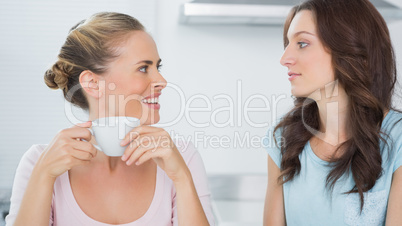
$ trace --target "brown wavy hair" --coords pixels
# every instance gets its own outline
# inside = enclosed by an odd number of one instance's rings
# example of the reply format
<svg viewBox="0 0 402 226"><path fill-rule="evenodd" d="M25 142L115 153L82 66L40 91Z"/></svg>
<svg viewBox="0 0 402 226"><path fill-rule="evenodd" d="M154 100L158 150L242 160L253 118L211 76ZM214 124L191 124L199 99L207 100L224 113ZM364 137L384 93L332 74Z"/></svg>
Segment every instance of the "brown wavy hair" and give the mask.
<svg viewBox="0 0 402 226"><path fill-rule="evenodd" d="M89 105L79 82L79 76L85 70L89 70L97 74L102 74L106 72L108 64L119 55L116 50L117 45L125 40L124 38L133 31L145 31L143 25L136 19L126 14L111 12L101 12L93 15L88 19L80 22L71 28L66 40L62 47L58 55L58 59L51 68L46 71L44 75L44 80L47 86L52 89L61 89L66 100L79 107L85 110L89 110Z"/></svg>
<svg viewBox="0 0 402 226"><path fill-rule="evenodd" d="M382 173L382 160L380 146L380 140L385 141L382 137L381 127L384 115L387 110L392 109L391 100L397 78L395 57L386 23L381 15L368 0L309 0L294 7L289 14L284 27L284 43L285 49L289 42L287 34L290 25L295 15L302 10L309 10L313 13L319 38L325 47L330 50L335 77L345 90L349 100L347 120L348 130L348 140L339 145L336 151L342 149L342 156L330 159L331 170L327 176L326 187L332 190L336 182L345 174L352 175L355 185L347 194L358 193L361 201L361 211L364 205L363 192L369 191L375 184ZM282 130L282 140L286 141L281 146L281 175L278 180L282 183L288 182L300 173L301 165L299 158L305 145L313 136L303 123L318 131L320 127L318 107L316 102L303 97L295 97L294 108L284 116L274 129L274 135L277 129Z"/></svg>

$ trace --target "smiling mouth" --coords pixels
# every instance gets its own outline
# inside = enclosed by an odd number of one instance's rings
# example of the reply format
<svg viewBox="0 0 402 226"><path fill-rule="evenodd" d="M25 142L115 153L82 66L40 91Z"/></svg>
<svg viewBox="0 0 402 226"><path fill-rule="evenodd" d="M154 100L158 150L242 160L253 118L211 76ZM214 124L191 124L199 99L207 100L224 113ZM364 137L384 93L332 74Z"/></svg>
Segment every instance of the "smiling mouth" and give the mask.
<svg viewBox="0 0 402 226"><path fill-rule="evenodd" d="M159 100L159 95L155 96L157 97L150 97L142 99L142 101L140 101L148 107L148 108L156 110L159 110L161 106L160 107Z"/></svg>
<svg viewBox="0 0 402 226"><path fill-rule="evenodd" d="M151 98L143 99L142 102L146 104L158 104L159 100L159 98L157 97L155 98Z"/></svg>

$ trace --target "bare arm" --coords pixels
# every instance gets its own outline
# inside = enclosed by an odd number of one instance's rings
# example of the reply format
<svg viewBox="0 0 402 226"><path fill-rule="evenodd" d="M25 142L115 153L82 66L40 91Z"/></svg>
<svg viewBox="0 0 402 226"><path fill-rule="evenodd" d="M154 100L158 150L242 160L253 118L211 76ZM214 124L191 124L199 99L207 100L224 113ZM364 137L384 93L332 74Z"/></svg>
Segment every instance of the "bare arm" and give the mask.
<svg viewBox="0 0 402 226"><path fill-rule="evenodd" d="M166 131L160 128L149 126L141 126L135 128L127 135L121 145L131 144L127 147L122 159L129 165L135 163L140 165L141 164L152 159L167 175L172 181L176 190L176 201L178 220L178 225L183 226L191 225L198 226L210 225L209 224L208 220L195 187L191 172L170 136ZM151 144L148 144L149 140L152 140Z"/></svg>
<svg viewBox="0 0 402 226"><path fill-rule="evenodd" d="M178 219L179 225L209 225L208 221L196 191L192 177L190 171L186 170L181 177L174 181L174 185L176 189L176 196Z"/></svg>
<svg viewBox="0 0 402 226"><path fill-rule="evenodd" d="M392 182L391 187L388 204L386 220L386 226L389 226L400 225L402 221L402 213L401 215L402 209L402 167L399 167L393 174Z"/></svg>
<svg viewBox="0 0 402 226"><path fill-rule="evenodd" d="M15 221L14 226L35 225L42 226L48 226L50 217L51 206L54 180L40 173L34 169L29 181L21 203L21 205Z"/></svg>
<svg viewBox="0 0 402 226"><path fill-rule="evenodd" d="M40 156L32 170L30 177L25 179L23 174L15 179L20 182L15 184L17 193L12 195L23 198L18 198L10 205L15 206L13 215L9 218L7 224L12 224L15 226L35 225L42 226L48 226L50 222L51 206L52 202L53 188L57 177L73 167L77 165L86 164L96 155L96 149L88 142L81 141L81 139L91 140L91 134L87 129L74 126L75 127L63 130L56 135ZM84 123L80 125L84 127L89 127L91 123Z"/></svg>
<svg viewBox="0 0 402 226"><path fill-rule="evenodd" d="M286 225L285 216L284 206L283 193L283 186L278 183L277 179L280 175L280 170L278 166L273 161L269 155L268 157L268 182L265 202L264 213L264 217L263 221L265 226L275 226Z"/></svg>

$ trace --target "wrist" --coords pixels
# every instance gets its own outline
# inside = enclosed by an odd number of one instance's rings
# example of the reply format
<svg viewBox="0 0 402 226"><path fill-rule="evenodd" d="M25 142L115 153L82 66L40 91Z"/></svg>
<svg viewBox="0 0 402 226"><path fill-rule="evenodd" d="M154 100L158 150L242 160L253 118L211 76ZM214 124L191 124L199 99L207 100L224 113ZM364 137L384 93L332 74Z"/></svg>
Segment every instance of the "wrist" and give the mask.
<svg viewBox="0 0 402 226"><path fill-rule="evenodd" d="M39 167L35 167L32 172L31 177L33 178L40 183L46 185L53 185L56 179L56 177L52 176L49 174L44 170Z"/></svg>
<svg viewBox="0 0 402 226"><path fill-rule="evenodd" d="M172 180L175 186L179 186L185 184L191 183L192 182L192 178L191 173L187 167L186 169L179 171L179 172Z"/></svg>

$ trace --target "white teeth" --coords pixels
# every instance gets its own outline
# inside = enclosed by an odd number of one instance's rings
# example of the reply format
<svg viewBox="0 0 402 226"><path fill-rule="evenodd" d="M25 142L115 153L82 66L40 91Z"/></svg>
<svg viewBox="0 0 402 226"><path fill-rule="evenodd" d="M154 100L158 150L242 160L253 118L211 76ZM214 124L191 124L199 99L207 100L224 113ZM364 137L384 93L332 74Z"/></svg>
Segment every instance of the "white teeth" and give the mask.
<svg viewBox="0 0 402 226"><path fill-rule="evenodd" d="M157 97L155 98L143 99L142 102L144 103L148 103L149 104L150 103L155 104L159 102L159 98Z"/></svg>

